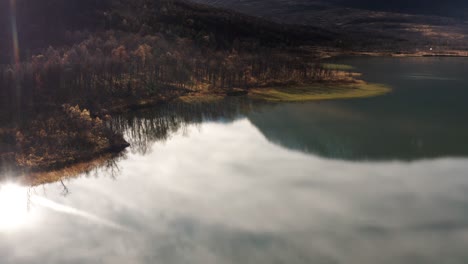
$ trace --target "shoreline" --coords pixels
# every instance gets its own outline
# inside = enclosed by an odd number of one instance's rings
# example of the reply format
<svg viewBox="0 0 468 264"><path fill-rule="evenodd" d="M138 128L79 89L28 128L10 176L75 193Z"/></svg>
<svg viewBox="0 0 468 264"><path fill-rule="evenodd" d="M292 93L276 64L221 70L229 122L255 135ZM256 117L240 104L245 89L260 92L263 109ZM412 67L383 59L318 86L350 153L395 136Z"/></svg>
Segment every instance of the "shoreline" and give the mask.
<svg viewBox="0 0 468 264"><path fill-rule="evenodd" d="M320 51L319 59L326 59L346 56L355 57L395 57L406 58L404 57L413 58L429 57L450 58L468 58L468 51L452 50L453 51L439 52L426 52L428 51L423 52L419 51L420 52L396 52L374 51Z"/></svg>

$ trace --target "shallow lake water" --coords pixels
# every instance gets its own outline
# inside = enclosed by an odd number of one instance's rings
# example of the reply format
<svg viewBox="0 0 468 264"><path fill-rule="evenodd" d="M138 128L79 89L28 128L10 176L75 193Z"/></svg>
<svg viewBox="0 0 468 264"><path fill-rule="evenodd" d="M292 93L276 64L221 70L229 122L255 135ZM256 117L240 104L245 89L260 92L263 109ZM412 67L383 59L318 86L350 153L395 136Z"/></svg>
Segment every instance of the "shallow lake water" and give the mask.
<svg viewBox="0 0 468 264"><path fill-rule="evenodd" d="M466 263L468 259L468 102L468 58L341 58L334 61L352 65L369 81L387 84L393 87L393 92L381 97L337 101L259 105L239 99L208 105L185 106L169 105L115 118L112 125L123 131L132 146L125 155L94 171L62 182L29 188L6 182L0 184L0 263L256 263L350 263L354 264L389 263Z"/></svg>

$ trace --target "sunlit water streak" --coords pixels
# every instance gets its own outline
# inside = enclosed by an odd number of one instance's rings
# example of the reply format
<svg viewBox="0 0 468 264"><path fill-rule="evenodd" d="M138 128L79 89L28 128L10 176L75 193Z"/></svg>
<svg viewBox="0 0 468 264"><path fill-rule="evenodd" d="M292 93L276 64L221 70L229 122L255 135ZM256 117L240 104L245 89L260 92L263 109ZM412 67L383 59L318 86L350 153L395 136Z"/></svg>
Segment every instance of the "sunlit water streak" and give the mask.
<svg viewBox="0 0 468 264"><path fill-rule="evenodd" d="M95 215L75 208L57 203L51 200L35 195L31 197L31 199L33 204L41 206L52 210L58 212L75 216L80 217L98 224L104 225L104 226L116 229L123 231L129 231L127 228L111 221L107 220Z"/></svg>
<svg viewBox="0 0 468 264"><path fill-rule="evenodd" d="M96 224L123 231L130 231L127 228L111 221L102 218L98 216L82 210L58 203L38 195L31 194L29 188L12 183L7 183L0 186L0 232L10 232L19 229L27 224L33 224L35 220L35 216L31 211L32 207L37 206L61 213L66 214L85 219Z"/></svg>

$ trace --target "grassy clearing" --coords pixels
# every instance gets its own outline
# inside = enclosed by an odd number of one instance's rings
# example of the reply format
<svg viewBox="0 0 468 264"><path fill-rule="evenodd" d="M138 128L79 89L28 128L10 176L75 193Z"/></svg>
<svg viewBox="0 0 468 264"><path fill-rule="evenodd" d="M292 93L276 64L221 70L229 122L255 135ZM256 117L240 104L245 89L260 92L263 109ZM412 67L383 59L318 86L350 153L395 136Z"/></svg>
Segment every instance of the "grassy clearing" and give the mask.
<svg viewBox="0 0 468 264"><path fill-rule="evenodd" d="M344 64L340 64L324 63L326 64L322 64L322 67L326 69L332 70L347 71L354 70L355 68L353 66Z"/></svg>
<svg viewBox="0 0 468 264"><path fill-rule="evenodd" d="M367 83L360 81L361 82L334 84L316 84L288 87L281 87L258 89L253 89L249 95L252 99L276 102L285 102L303 101L324 100L357 98L371 97L381 95L390 92L390 88L384 85L378 84Z"/></svg>
<svg viewBox="0 0 468 264"><path fill-rule="evenodd" d="M183 102L186 103L207 103L219 101L225 98L226 97L222 95L212 94L197 94L193 95L188 95L179 97L178 100Z"/></svg>

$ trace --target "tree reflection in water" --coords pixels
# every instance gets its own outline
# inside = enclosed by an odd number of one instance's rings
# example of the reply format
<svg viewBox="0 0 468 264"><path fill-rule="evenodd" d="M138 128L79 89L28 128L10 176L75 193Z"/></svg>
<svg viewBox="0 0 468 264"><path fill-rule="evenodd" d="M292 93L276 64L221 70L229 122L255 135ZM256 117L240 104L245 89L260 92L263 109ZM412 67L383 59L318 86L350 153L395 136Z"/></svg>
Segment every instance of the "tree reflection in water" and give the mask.
<svg viewBox="0 0 468 264"><path fill-rule="evenodd" d="M124 135L126 139L131 145L130 150L132 153L136 153L144 155L149 153L151 145L155 142L169 140L173 134L180 132L187 133L187 127L193 125L198 125L203 122L210 121L230 122L245 115L251 111L253 104L247 98L228 98L219 101L194 103L174 102L156 107L114 116L108 124L113 130ZM126 158L126 151L116 155L107 155L99 157L91 161L80 163L55 171L36 173L31 173L23 175L16 175L14 171L10 171L10 173L1 173L10 177L0 176L0 181L5 182L12 179L24 186L28 186L32 188L45 184L57 182L60 187L60 193L65 196L71 193L66 183L70 178L83 177L108 177L112 179L117 179L120 173L119 162Z"/></svg>
<svg viewBox="0 0 468 264"><path fill-rule="evenodd" d="M175 133L181 131L185 134L189 125L197 125L207 121L231 121L241 117L253 109L252 103L248 100L244 98L228 98L217 102L195 103L189 103L177 102L166 104L156 108L147 109L142 111L132 112L122 115L114 117L109 125L115 130L123 134L131 146L131 151L135 153L144 154L149 153L149 148L154 142L161 141L167 141Z"/></svg>

